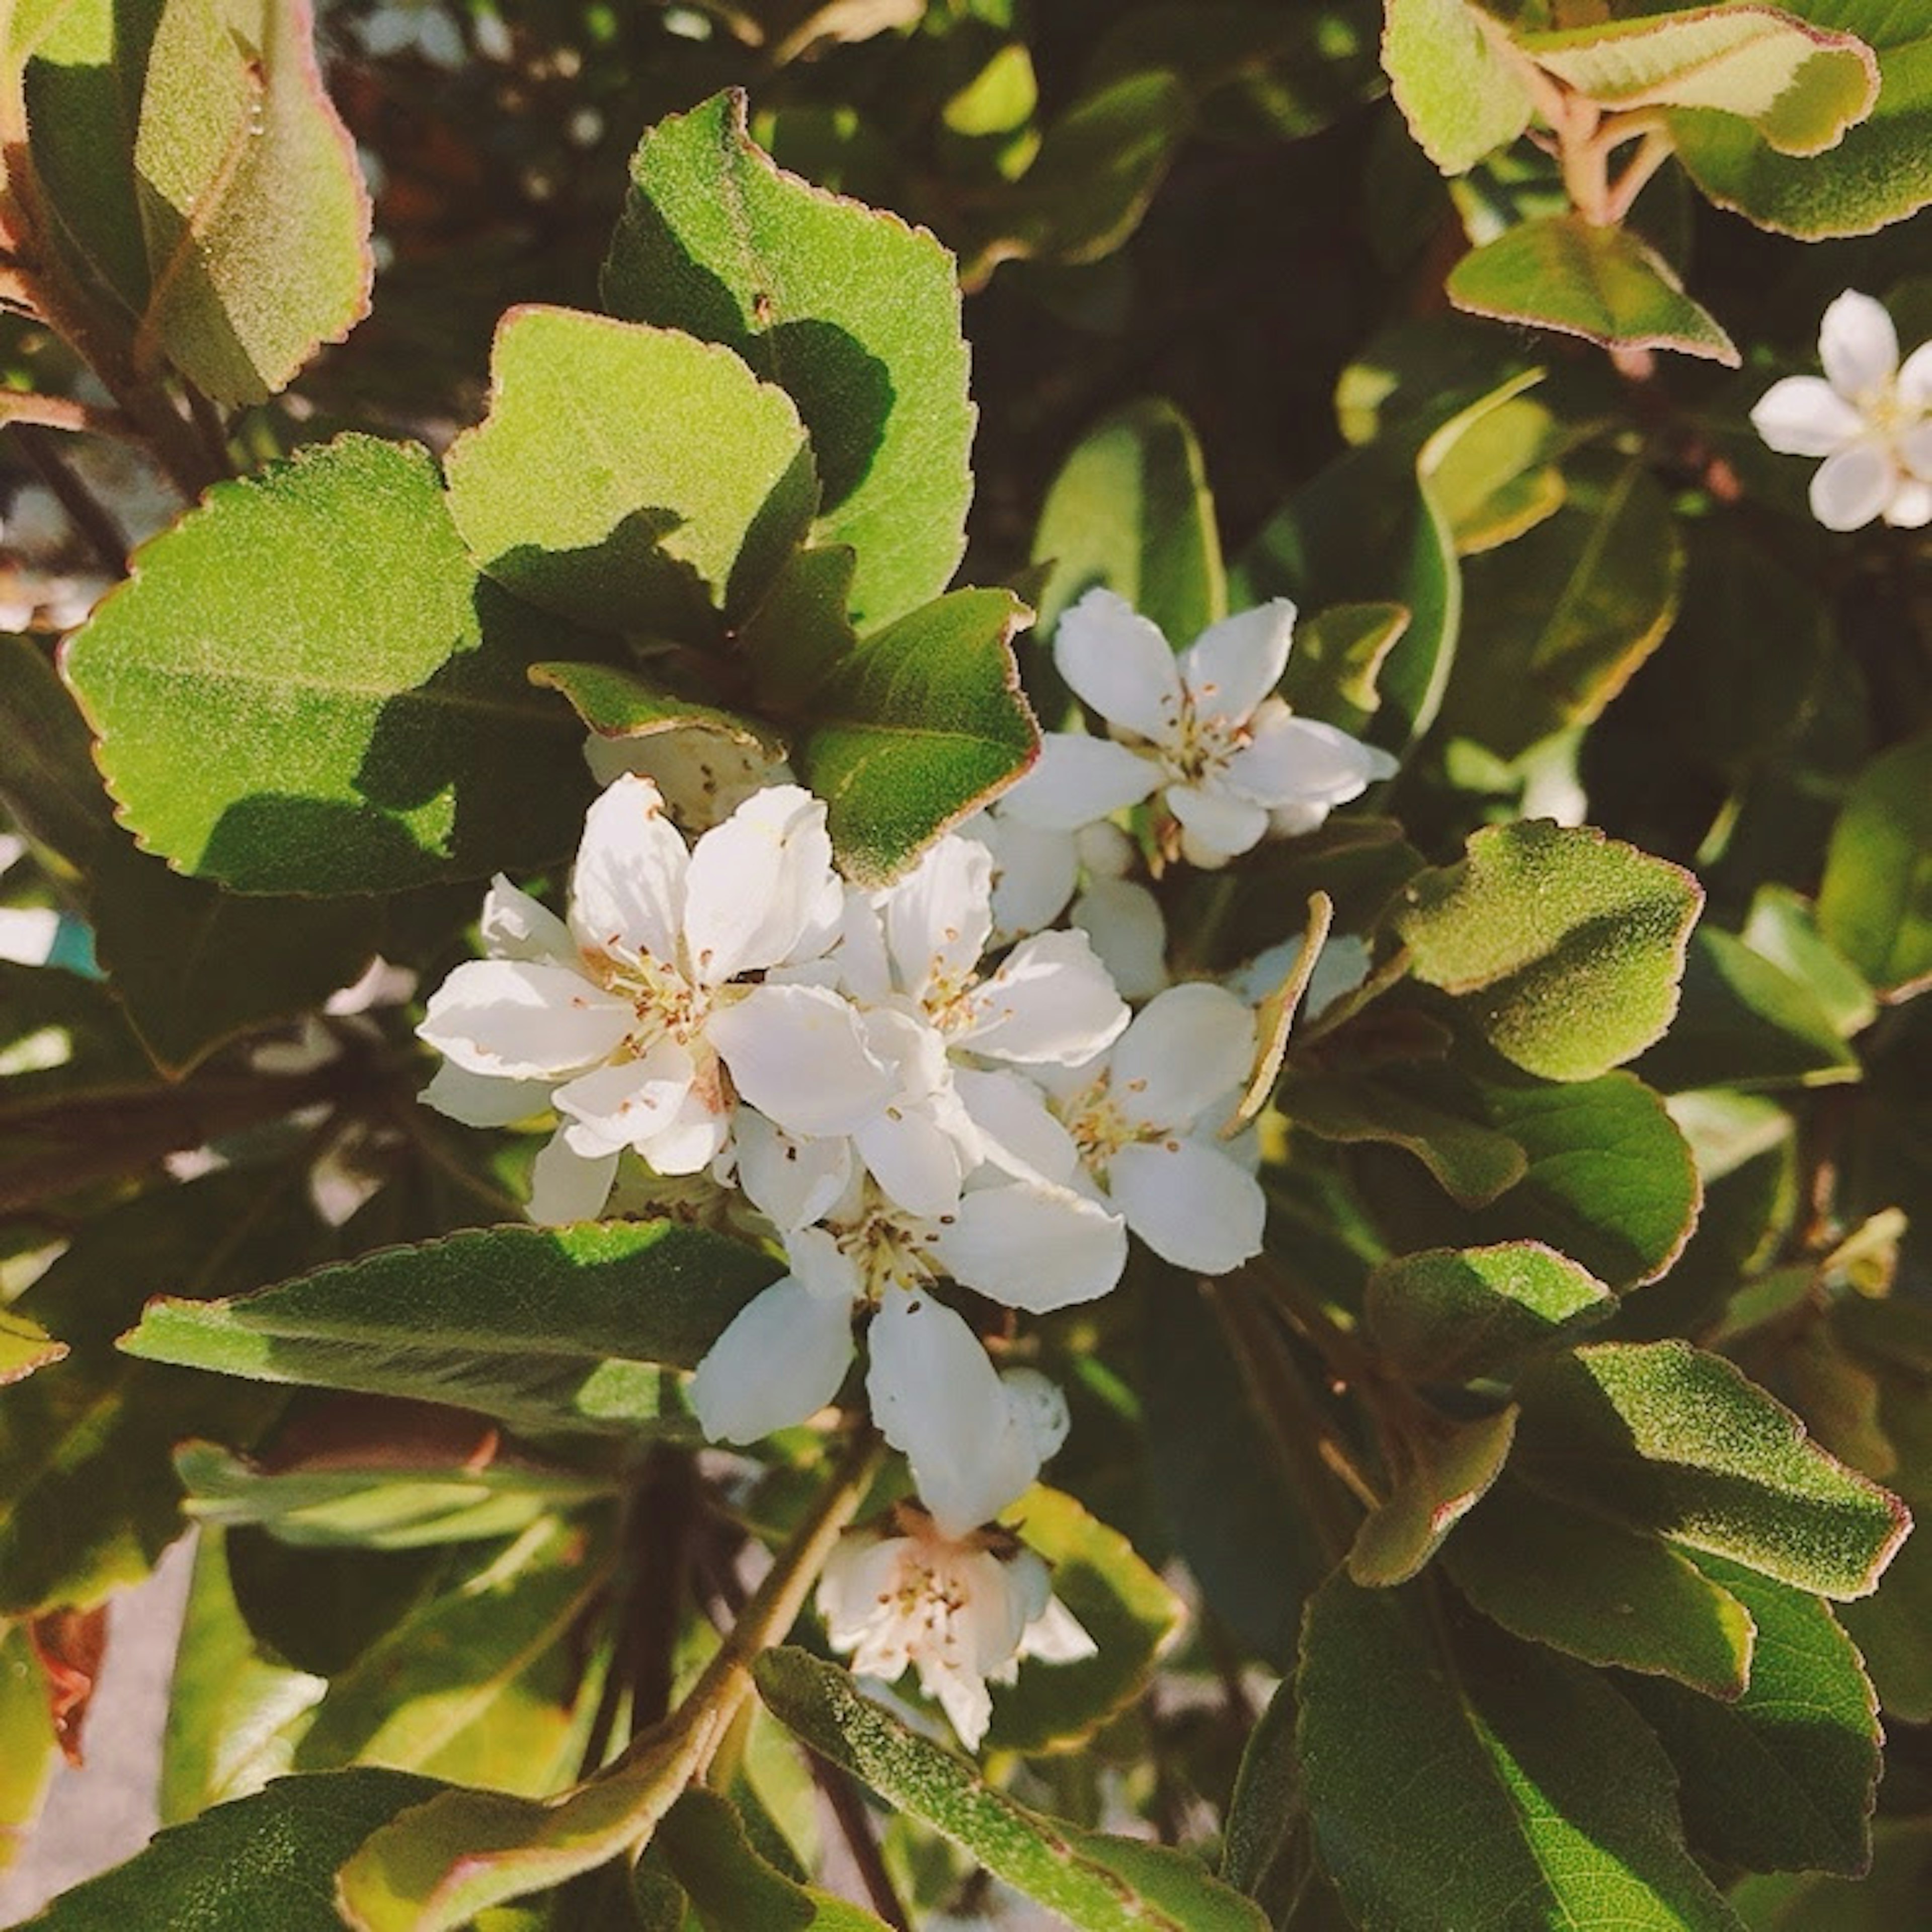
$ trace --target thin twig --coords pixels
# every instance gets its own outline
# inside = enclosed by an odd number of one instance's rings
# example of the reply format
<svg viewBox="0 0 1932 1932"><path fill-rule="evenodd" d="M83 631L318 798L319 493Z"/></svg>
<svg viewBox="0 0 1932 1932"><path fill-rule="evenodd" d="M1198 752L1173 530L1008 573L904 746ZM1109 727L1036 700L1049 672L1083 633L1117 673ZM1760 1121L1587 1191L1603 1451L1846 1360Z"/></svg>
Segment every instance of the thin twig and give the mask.
<svg viewBox="0 0 1932 1932"><path fill-rule="evenodd" d="M815 1781L829 1804L844 1843L850 1854L874 1913L897 1932L910 1932L910 1922L886 1867L868 1808L852 1780L841 1768L809 1751L806 1755Z"/></svg>
<svg viewBox="0 0 1932 1932"><path fill-rule="evenodd" d="M138 442L142 440L136 427L119 410L100 408L74 398L0 388L0 424L27 424L58 431L98 434Z"/></svg>
<svg viewBox="0 0 1932 1932"><path fill-rule="evenodd" d="M128 550L124 536L117 523L57 451L52 433L38 423L16 418L5 423L22 454L57 500L104 569L117 579L128 574Z"/></svg>
<svg viewBox="0 0 1932 1932"><path fill-rule="evenodd" d="M213 464L222 476L232 478L237 473L230 447L228 427L217 406L202 390L190 382L184 386L191 418Z"/></svg>

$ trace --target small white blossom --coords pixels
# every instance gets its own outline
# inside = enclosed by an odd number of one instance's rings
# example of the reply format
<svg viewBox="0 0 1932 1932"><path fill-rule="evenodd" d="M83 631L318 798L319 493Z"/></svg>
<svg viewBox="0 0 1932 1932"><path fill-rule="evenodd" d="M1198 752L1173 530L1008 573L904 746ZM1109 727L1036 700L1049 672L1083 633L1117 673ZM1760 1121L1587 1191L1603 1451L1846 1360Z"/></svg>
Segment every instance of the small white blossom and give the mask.
<svg viewBox="0 0 1932 1932"><path fill-rule="evenodd" d="M466 52L461 31L452 16L438 0L386 0L357 23L357 32L366 51L374 58L387 58L413 50L429 64L450 71L464 65Z"/></svg>
<svg viewBox="0 0 1932 1932"><path fill-rule="evenodd" d="M887 1528L848 1532L826 1565L816 1599L833 1650L850 1655L854 1672L889 1683L914 1667L922 1690L940 1703L963 1744L976 1750L991 1722L989 1684L1011 1683L1023 1658L1070 1663L1096 1654L1094 1640L1053 1594L1045 1562L1008 1532L992 1527L951 1538L921 1509L901 1504Z"/></svg>
<svg viewBox="0 0 1932 1932"><path fill-rule="evenodd" d="M1752 410L1751 421L1765 442L1777 453L1825 458L1810 484L1810 502L1817 520L1833 531L1855 531L1879 517L1894 526L1918 528L1932 522L1932 342L1922 345L1900 367L1896 330L1885 307L1868 296L1848 290L1829 304L1822 320L1819 349L1826 377L1792 376L1772 384Z"/></svg>
<svg viewBox="0 0 1932 1932"><path fill-rule="evenodd" d="M554 1222L595 1216L606 1202L622 1150L633 1148L663 1175L692 1174L716 1160L727 1147L735 1101L742 1099L795 1135L844 1133L872 1117L892 1093L893 1074L867 1050L858 1014L830 988L744 979L818 957L836 937L844 891L832 870L823 805L795 786L761 790L688 850L649 781L624 776L592 806L572 876L567 925L500 877L488 896L482 923L488 958L460 965L431 998L418 1034L449 1061L423 1094L427 1102L472 1125L503 1125L549 1104L565 1121L537 1162L532 1217Z"/></svg>
<svg viewBox="0 0 1932 1932"><path fill-rule="evenodd" d="M1054 645L1055 664L1073 692L1108 724L1109 737L1048 734L1038 764L1002 801L1006 815L1046 830L1073 830L1158 794L1174 825L1170 844L1190 864L1214 868L1250 849L1270 831L1287 836L1315 830L1330 812L1396 770L1390 755L1319 721L1297 717L1274 692L1288 660L1294 607L1280 598L1214 624L1178 657L1159 628L1113 592L1098 588L1084 595L1060 619Z"/></svg>

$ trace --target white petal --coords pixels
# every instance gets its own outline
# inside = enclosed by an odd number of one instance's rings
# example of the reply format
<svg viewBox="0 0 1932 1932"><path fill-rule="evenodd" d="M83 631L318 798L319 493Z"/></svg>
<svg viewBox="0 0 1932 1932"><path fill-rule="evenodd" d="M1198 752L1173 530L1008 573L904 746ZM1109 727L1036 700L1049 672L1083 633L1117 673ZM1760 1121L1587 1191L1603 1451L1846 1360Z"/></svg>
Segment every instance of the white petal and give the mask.
<svg viewBox="0 0 1932 1932"><path fill-rule="evenodd" d="M1061 1184L1071 1181L1078 1167L1078 1150L1070 1134L1048 1109L1040 1088L1023 1076L1009 1071L985 1071L962 1068L954 1076L956 1090L977 1129L985 1157L1005 1172L1022 1179L1036 1178Z"/></svg>
<svg viewBox="0 0 1932 1932"><path fill-rule="evenodd" d="M1345 994L1360 986L1367 979L1372 957L1368 943L1357 935L1345 934L1330 938L1317 959L1303 996L1301 1012L1305 1018L1313 1019ZM1277 986L1288 970L1285 964L1274 984ZM1300 943L1294 948L1298 956Z"/></svg>
<svg viewBox="0 0 1932 1932"><path fill-rule="evenodd" d="M790 1133L804 1136L849 1133L880 1110L893 1097L894 1078L867 1050L857 1011L844 998L821 988L764 984L711 1016L706 1034L724 1060L740 1096Z"/></svg>
<svg viewBox="0 0 1932 1932"><path fill-rule="evenodd" d="M598 1064L620 1047L636 1018L630 1003L614 998L572 968L538 962L482 959L460 964L430 998L418 1035L458 1064L474 1072L513 1078L562 1078Z"/></svg>
<svg viewBox="0 0 1932 1932"><path fill-rule="evenodd" d="M1854 405L1820 377L1799 376L1784 379L1772 385L1750 411L1750 420L1762 441L1777 453L1810 457L1826 457L1864 433L1864 419Z"/></svg>
<svg viewBox="0 0 1932 1932"><path fill-rule="evenodd" d="M1168 787L1163 800L1184 830L1184 848L1190 863L1210 868L1247 850L1259 842L1268 829L1268 814L1262 807L1221 789L1176 784Z"/></svg>
<svg viewBox="0 0 1932 1932"><path fill-rule="evenodd" d="M598 1067L557 1089L553 1102L558 1112L580 1126L568 1136L572 1148L586 1155L609 1153L628 1147L642 1151L651 1140L671 1124L692 1086L695 1071L691 1054L680 1044L668 1039L659 1040L644 1057Z"/></svg>
<svg viewBox="0 0 1932 1932"><path fill-rule="evenodd" d="M620 1157L616 1152L588 1158L572 1150L561 1130L537 1155L532 1168L531 1198L527 1210L531 1220L542 1226L563 1226L597 1218L602 1214L614 1182Z"/></svg>
<svg viewBox="0 0 1932 1932"><path fill-rule="evenodd" d="M1114 1048L1111 1063L1110 1094L1124 1116L1136 1123L1186 1132L1204 1109L1245 1084L1252 1071L1256 1045L1255 1012L1226 988L1192 981L1162 992L1134 1020Z"/></svg>
<svg viewBox="0 0 1932 1932"><path fill-rule="evenodd" d="M995 932L1009 940L1041 930L1053 922L1074 894L1078 867L1078 844L1072 833L1035 826L1002 812L980 814L967 834L986 846L992 858L992 909Z"/></svg>
<svg viewBox="0 0 1932 1932"><path fill-rule="evenodd" d="M1084 595L1059 619L1053 646L1056 668L1075 694L1109 722L1158 742L1170 738L1182 716L1183 689L1178 664L1168 643L1157 627L1111 590L1096 588Z"/></svg>
<svg viewBox="0 0 1932 1932"><path fill-rule="evenodd" d="M1041 754L1031 770L1000 802L1004 815L1043 830L1071 832L1147 797L1160 781L1161 769L1153 759L1111 739L1068 733L1048 733L1042 737Z"/></svg>
<svg viewBox="0 0 1932 1932"><path fill-rule="evenodd" d="M1882 304L1858 291L1846 290L1828 307L1820 323L1820 352L1827 377L1841 394L1853 400L1880 392L1893 378L1898 368L1898 345L1893 321Z"/></svg>
<svg viewBox="0 0 1932 1932"><path fill-rule="evenodd" d="M991 899L992 854L978 840L947 834L929 848L912 871L892 886L885 897L884 914L888 945L902 989L917 1000L936 987L957 987L974 970L990 938L992 920Z"/></svg>
<svg viewBox="0 0 1932 1932"><path fill-rule="evenodd" d="M847 1654L881 1624L880 1603L895 1596L901 1561L910 1539L898 1537L880 1538L867 1528L842 1534L821 1574L815 1592L815 1605L825 1623L829 1644L836 1653Z"/></svg>
<svg viewBox="0 0 1932 1932"><path fill-rule="evenodd" d="M1114 1155L1108 1168L1108 1190L1135 1233L1155 1252L1177 1266L1208 1274L1223 1274L1261 1251L1266 1202L1258 1183L1217 1148L1196 1138L1132 1144Z"/></svg>
<svg viewBox="0 0 1932 1932"><path fill-rule="evenodd" d="M745 1444L805 1420L832 1401L853 1354L849 1306L820 1298L789 1276L761 1292L740 1312L700 1364L686 1391L700 1426L709 1439Z"/></svg>
<svg viewBox="0 0 1932 1932"><path fill-rule="evenodd" d="M1932 523L1932 483L1906 477L1898 482L1883 512L1884 521L1897 528L1920 529Z"/></svg>
<svg viewBox="0 0 1932 1932"><path fill-rule="evenodd" d="M962 1667L947 1666L939 1661L923 1658L918 1659L922 1690L939 1702L961 1742L968 1751L976 1750L991 1722L991 1700L984 1680Z"/></svg>
<svg viewBox="0 0 1932 1932"><path fill-rule="evenodd" d="M1168 984L1166 922L1157 900L1145 886L1127 880L1102 878L1094 879L1075 904L1070 916L1072 924L1088 934L1096 952L1123 998L1129 1001L1148 998Z"/></svg>
<svg viewBox="0 0 1932 1932"><path fill-rule="evenodd" d="M677 967L689 856L682 837L664 815L661 795L650 781L628 774L618 778L593 802L588 812L571 884L569 926L580 946L623 959L646 953L667 965Z"/></svg>
<svg viewBox="0 0 1932 1932"><path fill-rule="evenodd" d="M1132 871L1139 854L1133 840L1118 826L1108 820L1098 820L1078 829L1073 838L1079 867L1091 878L1124 878Z"/></svg>
<svg viewBox="0 0 1932 1932"><path fill-rule="evenodd" d="M868 1332L868 1392L875 1423L891 1445L906 1454L922 1501L944 1534L957 1538L993 1517L1032 1485L1039 1469L1031 1437L977 1339L961 1316L926 1292L888 1292Z"/></svg>
<svg viewBox="0 0 1932 1932"><path fill-rule="evenodd" d="M709 1167L725 1147L731 1126L731 1112L718 1092L715 1076L708 1081L701 1076L694 1082L670 1119L638 1150L652 1168L661 1175L673 1177L698 1174Z"/></svg>
<svg viewBox="0 0 1932 1932"><path fill-rule="evenodd" d="M1900 400L1910 409L1932 409L1932 340L1922 344L1906 358L1898 377L1897 392Z"/></svg>
<svg viewBox="0 0 1932 1932"><path fill-rule="evenodd" d="M1283 711L1260 723L1250 743L1233 754L1225 770L1222 782L1229 790L1271 809L1300 802L1331 806L1355 799L1369 784L1394 776L1397 762L1388 753L1321 721L1296 716Z"/></svg>
<svg viewBox="0 0 1932 1932"><path fill-rule="evenodd" d="M1037 1463L1044 1465L1062 1448L1071 1426L1070 1412L1064 1391L1038 1371L1022 1368L1005 1371L1001 1376L1010 1409L1019 1425L1024 1429Z"/></svg>
<svg viewBox="0 0 1932 1932"><path fill-rule="evenodd" d="M576 959L576 946L565 923L538 901L514 886L503 874L496 874L486 896L479 926L486 952L493 958L572 964Z"/></svg>
<svg viewBox="0 0 1932 1932"><path fill-rule="evenodd" d="M848 888L844 896L836 958L844 989L863 1004L872 1005L893 997L890 956L886 950L884 913L874 896L856 888Z"/></svg>
<svg viewBox="0 0 1932 1932"><path fill-rule="evenodd" d="M1098 1646L1091 1636L1059 1600L1050 1597L1042 1612L1027 1626L1020 1644L1019 1655L1048 1664L1062 1664L1080 1661L1098 1654Z"/></svg>
<svg viewBox="0 0 1932 1932"><path fill-rule="evenodd" d="M1812 478L1809 496L1814 515L1825 528L1846 532L1860 529L1879 515L1889 500L1896 481L1896 471L1885 450L1868 440L1851 446L1828 458Z"/></svg>
<svg viewBox="0 0 1932 1932"><path fill-rule="evenodd" d="M1017 1180L968 1191L952 1223L942 1229L936 1247L940 1262L960 1283L1007 1306L1040 1313L1102 1297L1116 1286L1126 1260L1126 1232L1120 1216L1070 1188L1038 1181Z"/></svg>
<svg viewBox="0 0 1932 1932"><path fill-rule="evenodd" d="M548 1079L512 1079L478 1074L446 1059L418 1096L419 1101L464 1125L479 1127L500 1127L520 1120L548 1107L553 1084Z"/></svg>
<svg viewBox="0 0 1932 1932"><path fill-rule="evenodd" d="M1198 716L1244 719L1279 683L1288 661L1296 610L1292 602L1279 598L1213 624L1180 656L1180 673Z"/></svg>
<svg viewBox="0 0 1932 1932"><path fill-rule="evenodd" d="M851 1144L842 1136L802 1140L783 1133L754 1109L740 1109L734 1126L739 1184L752 1203L782 1232L803 1228L823 1218L850 1181L852 1166Z"/></svg>
<svg viewBox="0 0 1932 1932"><path fill-rule="evenodd" d="M1920 480L1932 480L1932 418L1909 428L1899 440L1899 454L1905 464Z"/></svg>
<svg viewBox="0 0 1932 1932"><path fill-rule="evenodd" d="M683 927L692 970L703 984L715 985L788 961L807 932L817 927L826 939L842 906L843 893L832 868L824 804L797 786L774 786L753 794L722 824L703 835L692 854L686 882Z"/></svg>
<svg viewBox="0 0 1932 1932"><path fill-rule="evenodd" d="M839 1306L849 1314L864 1295L864 1285L857 1265L824 1228L809 1227L788 1232L784 1237L786 1254L794 1276L806 1290L820 1300Z"/></svg>
<svg viewBox="0 0 1932 1932"><path fill-rule="evenodd" d="M1118 1035L1127 1023L1127 1009L1084 932L1054 931L1036 935L1017 946L993 976L970 992L964 1004L968 1024L953 1036L955 1042L980 1054L1024 1064L1040 1061L1076 1065L1096 1054Z"/></svg>

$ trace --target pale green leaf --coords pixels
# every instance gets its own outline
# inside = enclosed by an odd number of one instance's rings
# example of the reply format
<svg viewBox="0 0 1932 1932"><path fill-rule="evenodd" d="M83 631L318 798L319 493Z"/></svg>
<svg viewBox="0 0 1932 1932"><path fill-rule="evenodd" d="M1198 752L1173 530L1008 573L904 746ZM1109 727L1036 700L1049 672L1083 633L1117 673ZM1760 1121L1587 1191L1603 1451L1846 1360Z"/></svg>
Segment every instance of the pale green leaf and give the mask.
<svg viewBox="0 0 1932 1932"><path fill-rule="evenodd" d="M23 1628L0 1631L0 1874L11 1866L37 1819L58 1758L57 1743L50 1714L45 1678Z"/></svg>
<svg viewBox="0 0 1932 1932"><path fill-rule="evenodd" d="M1644 1726L1594 1672L1478 1628L1458 1628L1452 1649L1436 1635L1416 1592L1364 1590L1338 1574L1310 1601L1298 1678L1303 1781L1322 1860L1363 1932L1415 1932L1419 1927L1480 1925L1498 1932L1539 1932L1556 1925L1582 1932L1734 1932L1738 1922L1684 1848L1676 1814L1671 1767Z"/></svg>
<svg viewBox="0 0 1932 1932"><path fill-rule="evenodd" d="M952 1840L992 1873L1084 1932L1267 1932L1267 1922L1255 1906L1222 1885L1186 1854L1138 1840L1086 1832L1030 1811L986 1782L968 1762L912 1732L882 1707L858 1694L848 1673L794 1647L766 1652L754 1667L759 1691L769 1708L818 1752L853 1774L891 1803Z"/></svg>
<svg viewBox="0 0 1932 1932"><path fill-rule="evenodd" d="M260 1793L216 1807L194 1821L165 1829L131 1860L64 1894L32 1922L38 1932L125 1932L133 1926L164 1927L178 1932L341 1932L327 1876L376 1829L438 1789L432 1780L387 1769L361 1768L276 1780Z"/></svg>
<svg viewBox="0 0 1932 1932"><path fill-rule="evenodd" d="M1648 244L1628 228L1595 225L1577 214L1563 214L1523 222L1462 259L1448 275L1448 292L1457 308L1493 319L1550 328L1612 347L1669 349L1736 366L1739 355L1730 338L1709 314L1685 293L1674 271Z"/></svg>
<svg viewBox="0 0 1932 1932"><path fill-rule="evenodd" d="M1814 905L1786 886L1768 881L1757 887L1742 936L1746 945L1807 988L1840 1036L1850 1039L1870 1023L1879 1010L1870 984L1838 949L1822 936Z"/></svg>
<svg viewBox="0 0 1932 1932"><path fill-rule="evenodd" d="M1347 1574L1358 1584L1382 1588L1408 1582L1426 1566L1460 1522L1477 1505L1500 1475L1514 1441L1517 1411L1509 1406L1491 1415L1443 1429L1424 1442L1409 1444L1412 1460L1401 1472L1387 1498L1365 1518L1347 1555Z"/></svg>
<svg viewBox="0 0 1932 1932"><path fill-rule="evenodd" d="M741 1308L778 1270L755 1250L700 1229L661 1222L584 1226L560 1231L514 1226L464 1232L417 1246L384 1250L232 1300L186 1303L168 1297L154 1301L120 1346L130 1354L266 1382L300 1383L451 1402L529 1426L631 1431L646 1425L681 1426L659 1366L692 1368Z"/></svg>
<svg viewBox="0 0 1932 1932"><path fill-rule="evenodd" d="M1215 513L1198 444L1186 420L1171 403L1150 399L1118 411L1090 430L1066 458L1047 490L1032 545L1034 560L1054 566L1040 602L1039 628L1049 634L1061 611L1088 590L1100 585L1112 590L1158 626L1178 649L1227 613L1227 593Z"/></svg>
<svg viewBox="0 0 1932 1932"><path fill-rule="evenodd" d="M1927 733L1883 752L1859 773L1834 826L1817 907L1820 928L1881 993L1900 996L1932 977L1932 734Z"/></svg>
<svg viewBox="0 0 1932 1932"><path fill-rule="evenodd" d="M734 91L660 122L645 137L632 162L631 189L603 274L603 297L614 314L725 344L762 377L790 392L808 431L823 494L816 532L820 543L850 544L860 560L852 592L854 616L862 630L890 622L944 590L963 551L974 412L967 395L967 358L952 259L930 235L886 214L825 193L778 170L746 134L744 95Z"/></svg>
<svg viewBox="0 0 1932 1932"><path fill-rule="evenodd" d="M432 460L418 448L347 436L239 483L218 484L198 510L144 548L131 580L110 597L69 646L64 668L100 740L99 760L130 830L176 867L246 891L339 893L382 890L544 863L570 849L589 791L579 729L562 703L528 684L528 664L560 653L559 626L477 578L449 516Z"/></svg>
<svg viewBox="0 0 1932 1932"><path fill-rule="evenodd" d="M1531 124L1534 101L1499 22L1462 0L1388 0L1382 56L1395 97L1418 144L1445 174L1461 174L1494 149L1515 140Z"/></svg>
<svg viewBox="0 0 1932 1932"><path fill-rule="evenodd" d="M1631 1058L1662 1034L1676 1010L1685 950L1704 895L1688 872L1594 830L1536 820L1480 830L1468 839L1465 860L1412 881L1395 922L1419 978L1457 997L1460 1008L1501 1053L1525 1070L1556 1081L1589 1079Z"/></svg>
<svg viewBox="0 0 1932 1932"><path fill-rule="evenodd" d="M716 628L717 611L734 620L754 605L809 527L818 496L811 452L796 407L782 388L759 380L731 350L683 333L554 307L514 308L500 322L492 351L490 407L482 422L456 440L446 460L452 515L472 556L487 574L520 596L590 626L701 638Z"/></svg>
<svg viewBox="0 0 1932 1932"><path fill-rule="evenodd" d="M1459 1589L1476 1608L1515 1636L1548 1646L1589 1664L1670 1676L1705 1697L1733 1699L1743 1693L1753 1666L1755 1624L1740 1597L1706 1577L1689 1558L1660 1540L1544 1496L1516 1482L1504 1482L1462 1525L1444 1555L1444 1566Z"/></svg>
<svg viewBox="0 0 1932 1932"><path fill-rule="evenodd" d="M826 802L829 828L842 869L856 882L881 885L904 869L933 838L986 802L1021 774L1037 752L1038 732L1018 684L1011 640L1029 614L1009 590L991 589L953 591L865 640L820 684L812 700L814 722L796 755L806 782Z"/></svg>
<svg viewBox="0 0 1932 1932"><path fill-rule="evenodd" d="M1411 613L1400 604L1377 602L1333 604L1299 622L1280 694L1298 715L1312 716L1357 734L1380 705L1378 681L1384 663L1409 626Z"/></svg>
<svg viewBox="0 0 1932 1932"><path fill-rule="evenodd" d="M1365 1300L1366 1325L1378 1352L1403 1375L1419 1381L1453 1382L1503 1372L1526 1354L1604 1318L1616 1305L1608 1290L1583 1268L1541 1242L1516 1241L1492 1247L1436 1250L1400 1256L1379 1265L1370 1276Z"/></svg>
<svg viewBox="0 0 1932 1932"><path fill-rule="evenodd" d="M725 1800L699 1786L686 1792L662 1820L653 1840L687 1894L704 1931L706 1932L884 1932L883 1922L862 1908L796 1882L760 1856L747 1836L744 1822Z"/></svg>
<svg viewBox="0 0 1932 1932"><path fill-rule="evenodd" d="M1678 1768L1686 1832L1706 1856L1751 1870L1814 1870L1861 1876L1871 1863L1871 1814L1881 1766L1875 1696L1857 1652L1825 1601L1706 1555L1699 1565L1748 1610L1757 1630L1748 1686L1736 1700L1720 1704L1676 1684L1652 1681L1630 1683L1625 1691L1652 1726Z"/></svg>
<svg viewBox="0 0 1932 1932"><path fill-rule="evenodd" d="M1517 1388L1523 1408L1517 1467L1525 1479L1556 1496L1705 1553L1728 1558L1797 1588L1841 1599L1868 1594L1907 1533L1911 1520L1903 1503L1809 1442L1800 1420L1725 1359L1672 1340L1654 1343L1600 1343L1532 1364Z"/></svg>
<svg viewBox="0 0 1932 1932"><path fill-rule="evenodd" d="M20 1381L35 1370L62 1359L69 1352L66 1344L52 1339L36 1322L6 1309L0 1309L0 1384Z"/></svg>

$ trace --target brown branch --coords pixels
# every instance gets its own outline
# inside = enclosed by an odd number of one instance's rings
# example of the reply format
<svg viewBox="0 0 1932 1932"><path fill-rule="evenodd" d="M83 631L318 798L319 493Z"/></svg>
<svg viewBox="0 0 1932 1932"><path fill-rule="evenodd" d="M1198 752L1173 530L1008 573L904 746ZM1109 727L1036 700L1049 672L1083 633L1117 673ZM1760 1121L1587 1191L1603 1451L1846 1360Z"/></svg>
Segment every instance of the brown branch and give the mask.
<svg viewBox="0 0 1932 1932"><path fill-rule="evenodd" d="M40 422L9 413L0 405L0 423L10 430L21 453L57 500L103 567L117 580L128 574L128 551L124 536L117 523L56 449L51 432Z"/></svg>

